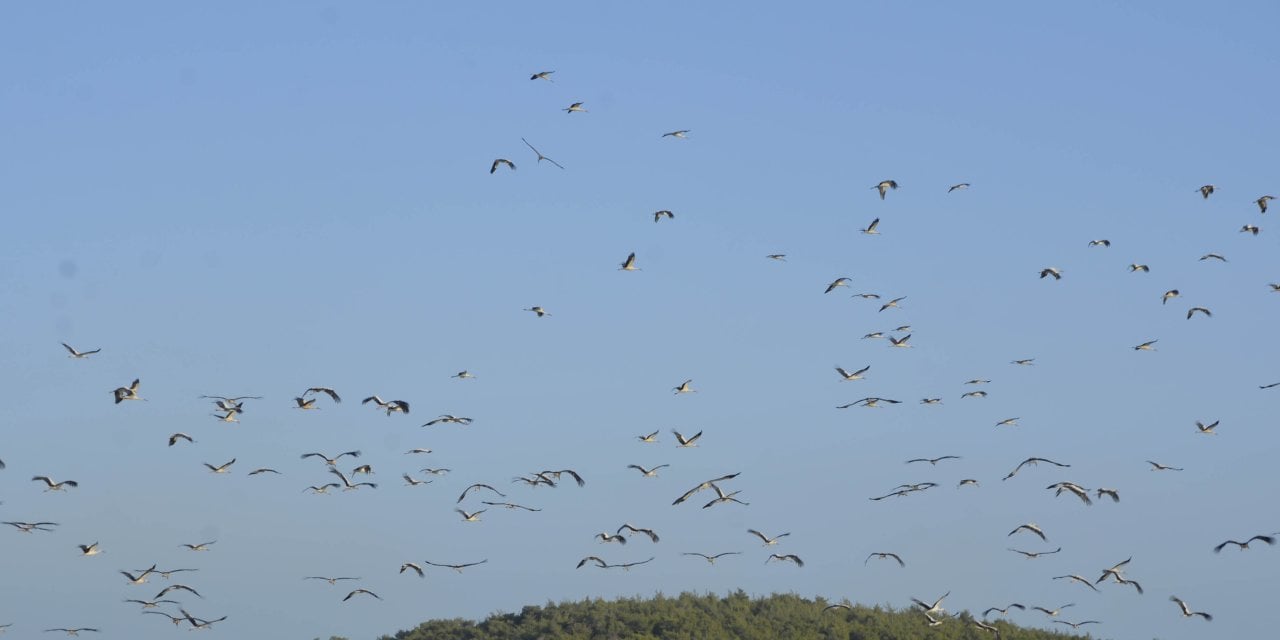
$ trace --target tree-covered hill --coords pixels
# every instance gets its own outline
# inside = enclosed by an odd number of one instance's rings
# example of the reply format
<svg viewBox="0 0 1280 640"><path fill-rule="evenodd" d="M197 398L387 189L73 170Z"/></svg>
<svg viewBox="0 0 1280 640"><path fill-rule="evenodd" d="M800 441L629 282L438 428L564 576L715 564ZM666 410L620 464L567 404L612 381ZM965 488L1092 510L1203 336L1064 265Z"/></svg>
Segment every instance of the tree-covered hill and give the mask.
<svg viewBox="0 0 1280 640"><path fill-rule="evenodd" d="M943 618L942 624L930 627L925 616L918 611L897 611L859 606L823 611L829 602L781 594L755 599L740 591L727 596L684 594L677 597L658 596L651 599L593 600L525 607L520 613L496 614L478 622L459 619L430 621L380 640L719 640L839 639L844 640L931 640L994 639L1011 640L1039 640L1089 637L1020 627L1001 621L993 622L998 633L977 628L968 612Z"/></svg>

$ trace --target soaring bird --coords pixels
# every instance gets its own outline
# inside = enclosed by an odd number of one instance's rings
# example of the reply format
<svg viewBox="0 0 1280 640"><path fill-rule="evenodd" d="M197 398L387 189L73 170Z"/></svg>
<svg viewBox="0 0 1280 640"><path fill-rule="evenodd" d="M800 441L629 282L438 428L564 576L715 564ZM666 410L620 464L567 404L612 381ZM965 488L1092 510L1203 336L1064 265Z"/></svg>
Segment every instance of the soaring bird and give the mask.
<svg viewBox="0 0 1280 640"><path fill-rule="evenodd" d="M66 343L65 342L61 345L70 353L70 357L76 359L83 359L89 356L100 352L101 348L83 352L78 351Z"/></svg>
<svg viewBox="0 0 1280 640"><path fill-rule="evenodd" d="M1054 620L1053 622L1058 624L1062 624L1070 626L1074 629L1078 629L1080 627L1084 625L1091 624L1100 624L1099 621L1092 620L1088 620L1077 622L1073 622L1061 620Z"/></svg>
<svg viewBox="0 0 1280 640"><path fill-rule="evenodd" d="M64 491L66 487L78 487L78 482L71 480L67 480L59 482L56 482L47 476L33 476L32 481L44 482L47 486L46 491Z"/></svg>
<svg viewBox="0 0 1280 640"><path fill-rule="evenodd" d="M716 560L722 557L732 555L741 555L741 552L724 552L712 555L696 552L685 552L681 555L702 557L704 559L710 564L714 564Z"/></svg>
<svg viewBox="0 0 1280 640"><path fill-rule="evenodd" d="M718 504L729 502L733 502L744 505L750 505L734 497L741 492L740 490L726 493L717 485L712 484L711 488L716 492L717 497L706 503L702 508L706 509Z"/></svg>
<svg viewBox="0 0 1280 640"><path fill-rule="evenodd" d="M1221 262L1228 262L1226 258L1220 254L1212 253L1208 253L1199 258L1199 261L1203 261L1213 259L1215 259Z"/></svg>
<svg viewBox="0 0 1280 640"><path fill-rule="evenodd" d="M867 227L861 230L861 233L868 235L879 235L879 231L877 229L880 219L876 217Z"/></svg>
<svg viewBox="0 0 1280 640"><path fill-rule="evenodd" d="M892 347L899 348L911 348L914 346L906 343L912 336L909 334L901 338L896 338L892 336L888 337Z"/></svg>
<svg viewBox="0 0 1280 640"><path fill-rule="evenodd" d="M1051 276L1056 280L1060 280L1062 276L1062 273L1060 269L1055 267L1048 267L1040 270L1040 278L1042 279L1046 277Z"/></svg>
<svg viewBox="0 0 1280 640"><path fill-rule="evenodd" d="M26 533L30 533L34 531L40 531L51 532L54 530L51 527L59 526L58 523L50 522L36 522L34 523L7 521L2 523L14 527L21 532Z"/></svg>
<svg viewBox="0 0 1280 640"><path fill-rule="evenodd" d="M1202 186L1198 189L1199 193L1203 196L1204 199L1208 199L1210 195L1214 193L1216 189L1215 185L1207 184Z"/></svg>
<svg viewBox="0 0 1280 640"><path fill-rule="evenodd" d="M1092 501L1089 497L1088 490L1075 483L1069 482L1060 482L1048 486L1046 489L1056 489L1055 495L1061 495L1063 490L1072 493L1087 505L1092 505Z"/></svg>
<svg viewBox="0 0 1280 640"><path fill-rule="evenodd" d="M546 316L551 316L550 312L546 312L544 308L540 306L532 306L534 307L522 309L533 313L540 318Z"/></svg>
<svg viewBox="0 0 1280 640"><path fill-rule="evenodd" d="M340 470L331 467L328 472L338 476L342 483L344 491L349 491L358 490L359 487L366 486L376 489L378 485L376 483L366 482L352 483Z"/></svg>
<svg viewBox="0 0 1280 640"><path fill-rule="evenodd" d="M1178 604L1181 610L1183 617L1199 616L1203 618L1207 621L1212 621L1213 617L1209 613L1201 612L1191 611L1187 603L1176 596L1170 596L1170 601L1175 602Z"/></svg>
<svg viewBox="0 0 1280 640"><path fill-rule="evenodd" d="M530 80L536 80L540 79L549 81L553 82L550 76L556 72L553 70L551 71L542 71L535 73L531 75Z"/></svg>
<svg viewBox="0 0 1280 640"><path fill-rule="evenodd" d="M890 552L874 552L869 554L864 561L864 567L872 558L883 559L893 558L901 567L905 568L905 563L898 554Z"/></svg>
<svg viewBox="0 0 1280 640"><path fill-rule="evenodd" d="M916 598L911 598L912 602L921 608L926 614L939 613L945 613L941 605L941 604L945 598L949 596L949 591L931 604L926 603Z"/></svg>
<svg viewBox="0 0 1280 640"><path fill-rule="evenodd" d="M1025 606L1018 603L1011 603L1004 608L992 607L985 610L982 615L985 617L993 611L997 611L1003 614L1007 614L1009 608L1015 608L1021 610L1026 610Z"/></svg>
<svg viewBox="0 0 1280 640"><path fill-rule="evenodd" d="M473 421L473 419L468 417L460 417L449 414L444 414L422 425L422 427L426 427L433 426L437 424L445 424L450 423L459 424L465 426L470 425Z"/></svg>
<svg viewBox="0 0 1280 640"><path fill-rule="evenodd" d="M970 183L960 183L952 185L948 189L948 193L958 190L963 190L967 189L971 186Z"/></svg>
<svg viewBox="0 0 1280 640"><path fill-rule="evenodd" d="M1010 548L1007 550L1020 554L1029 559L1035 559L1043 555L1047 555L1059 553L1061 550L1061 546L1056 549L1051 551L1033 552L1026 551Z"/></svg>
<svg viewBox="0 0 1280 640"><path fill-rule="evenodd" d="M901 308L898 303L905 299L906 296L902 296L891 300L885 303L880 307L879 311L882 312L885 310L892 308Z"/></svg>
<svg viewBox="0 0 1280 640"><path fill-rule="evenodd" d="M843 381L851 381L863 379L863 375L871 368L870 365L862 368L851 373L838 366L835 367L835 369L841 377Z"/></svg>
<svg viewBox="0 0 1280 640"><path fill-rule="evenodd" d="M1051 610L1040 606L1034 606L1030 608L1042 612L1050 617L1057 617L1063 609L1075 606L1075 603L1070 603Z"/></svg>
<svg viewBox="0 0 1280 640"><path fill-rule="evenodd" d="M852 279L848 277L839 277L828 285L823 293L829 293L833 290L839 287L848 287L848 282Z"/></svg>
<svg viewBox="0 0 1280 640"><path fill-rule="evenodd" d="M647 469L640 465L633 464L629 464L626 468L639 470L643 477L648 478L657 477L657 471L662 468L671 466L668 464L663 464Z"/></svg>
<svg viewBox="0 0 1280 640"><path fill-rule="evenodd" d="M501 497L508 497L490 485L481 483L476 483L466 487L457 500L456 504L461 503L472 490L479 489L487 489Z"/></svg>
<svg viewBox="0 0 1280 640"><path fill-rule="evenodd" d="M686 439L679 431L673 429L672 432L676 437L678 444L678 448L686 448L697 447L697 440L702 436L703 432L701 431Z"/></svg>
<svg viewBox="0 0 1280 640"><path fill-rule="evenodd" d="M533 512L538 512L542 510L538 508L534 508L519 504L507 502L501 502L481 501L482 504L493 506L501 507L512 510L517 509Z"/></svg>
<svg viewBox="0 0 1280 640"><path fill-rule="evenodd" d="M463 569L487 563L487 559L482 559L481 561L466 563L455 564L441 563L436 563L429 561L424 561L427 565L452 569L460 574Z"/></svg>
<svg viewBox="0 0 1280 640"><path fill-rule="evenodd" d="M216 543L216 540L212 541L193 544L181 544L180 546L186 548L191 551L195 551L199 552L204 551L209 551L210 546Z"/></svg>
<svg viewBox="0 0 1280 640"><path fill-rule="evenodd" d="M162 604L180 604L179 602L172 600L149 600L127 599L123 602L141 604L143 609L148 609L155 608Z"/></svg>
<svg viewBox="0 0 1280 640"><path fill-rule="evenodd" d="M1147 460L1148 464L1152 465L1152 471L1164 471L1169 470L1178 471L1182 471L1185 469L1165 465L1152 461Z"/></svg>
<svg viewBox="0 0 1280 640"><path fill-rule="evenodd" d="M979 398L986 398L989 394L985 391L979 390L977 391L973 391L962 394L961 399L970 397Z"/></svg>
<svg viewBox="0 0 1280 640"><path fill-rule="evenodd" d="M887 191L891 189L896 190L899 186L897 182L893 180L884 180L870 188L878 190L880 198L884 200Z"/></svg>
<svg viewBox="0 0 1280 640"><path fill-rule="evenodd" d="M548 161L553 165L564 170L564 167L554 160L544 155L524 138L521 138L522 142L532 150L536 154L538 163L544 160Z"/></svg>
<svg viewBox="0 0 1280 640"><path fill-rule="evenodd" d="M773 560L777 560L781 562L792 562L798 567L803 567L804 563L802 559L796 555L792 554L787 554L783 555L777 554L771 554L766 560L766 564Z"/></svg>
<svg viewBox="0 0 1280 640"><path fill-rule="evenodd" d="M303 577L304 580L310 579L326 581L331 585L336 585L336 582L348 580L360 580L360 577L338 577L316 576Z"/></svg>
<svg viewBox="0 0 1280 640"><path fill-rule="evenodd" d="M630 271L636 271L641 270L635 266L636 258L635 252L631 252L625 260L620 265L619 270Z"/></svg>
<svg viewBox="0 0 1280 640"><path fill-rule="evenodd" d="M627 539L620 534L611 534L607 532L602 532L595 535L594 538L598 538L603 543L609 543L616 542L626 546Z"/></svg>
<svg viewBox="0 0 1280 640"><path fill-rule="evenodd" d="M753 529L747 529L748 533L758 537L762 542L764 546L771 546L779 544L779 539L791 535L790 532L780 534L771 538L757 530Z"/></svg>
<svg viewBox="0 0 1280 640"><path fill-rule="evenodd" d="M44 632L64 632L69 636L77 636L82 632L100 632L100 630L96 628L52 628L44 630Z"/></svg>
<svg viewBox="0 0 1280 640"><path fill-rule="evenodd" d="M1016 417L1004 419L1000 421L995 424L996 427L1005 426L1017 426L1017 421L1021 418Z"/></svg>
<svg viewBox="0 0 1280 640"><path fill-rule="evenodd" d="M685 139L687 138L686 134L690 132L690 130L679 130L665 133L660 137L672 137L681 139Z"/></svg>
<svg viewBox="0 0 1280 640"><path fill-rule="evenodd" d="M1232 544L1238 546L1241 551L1245 550L1249 548L1249 544L1255 540L1259 540L1269 545L1274 545L1276 541L1274 536L1270 535L1256 535L1243 542L1233 540L1227 540L1214 547L1214 552L1219 553L1225 546Z"/></svg>
<svg viewBox="0 0 1280 640"><path fill-rule="evenodd" d="M234 464L237 459L234 458L229 461L221 465L215 466L208 463L203 463L210 471L211 473L222 474L229 473L230 466Z"/></svg>
<svg viewBox="0 0 1280 640"><path fill-rule="evenodd" d="M880 407L879 403L883 402L891 404L898 404L902 402L900 401L885 398L873 397L867 397L854 402L839 406L836 408L843 409L860 405L866 408L878 408Z"/></svg>
<svg viewBox="0 0 1280 640"><path fill-rule="evenodd" d="M380 596L373 592L363 588L359 588L350 592L343 598L343 602L347 601L353 597L358 594L365 594L373 597L376 599L381 600Z"/></svg>
<svg viewBox="0 0 1280 640"><path fill-rule="evenodd" d="M398 573L403 574L407 570L414 570L420 578L424 578L425 574L422 568L418 565L412 562L407 562L402 564Z"/></svg>
<svg viewBox="0 0 1280 640"><path fill-rule="evenodd" d="M1206 308L1197 306L1189 309L1186 315L1186 319L1191 319L1194 314L1198 312L1203 313L1207 317L1212 317L1212 314L1210 310Z"/></svg>
<svg viewBox="0 0 1280 640"><path fill-rule="evenodd" d="M1159 340L1151 340L1133 347L1133 350L1146 351L1153 351L1157 350L1152 346Z"/></svg>
<svg viewBox="0 0 1280 640"><path fill-rule="evenodd" d="M1034 364L1035 358L1030 358L1028 359L1022 359L1011 361L1011 365L1012 364L1023 366L1033 366Z"/></svg>
<svg viewBox="0 0 1280 640"><path fill-rule="evenodd" d="M1254 201L1258 206L1262 214L1266 213L1268 206L1268 201L1276 199L1276 197L1271 195L1264 195Z"/></svg>
<svg viewBox="0 0 1280 640"><path fill-rule="evenodd" d="M414 486L432 483L434 481L428 480L418 480L414 478L407 473L403 473L402 477L406 482L406 486Z"/></svg>
<svg viewBox="0 0 1280 640"><path fill-rule="evenodd" d="M951 459L961 459L961 456L947 455L946 455L935 458L917 458L906 461L905 464L909 464L917 462L927 462L932 465L936 465L940 461Z"/></svg>
<svg viewBox="0 0 1280 640"><path fill-rule="evenodd" d="M1047 537L1041 528L1034 523L1027 523L1018 526L1006 535L1008 537L1013 535L1019 531L1024 530L1028 531L1038 536L1043 540L1047 542Z"/></svg>
<svg viewBox="0 0 1280 640"><path fill-rule="evenodd" d="M722 476L714 479L702 482L686 492L672 503L673 506L683 502L693 495L703 490L710 488L715 487L715 483L730 480L737 477L741 472Z"/></svg>
<svg viewBox="0 0 1280 640"><path fill-rule="evenodd" d="M1061 579L1066 579L1071 582L1078 582L1097 592L1098 590L1091 582L1081 576L1074 574L1058 576L1053 577L1054 580Z"/></svg>
<svg viewBox="0 0 1280 640"><path fill-rule="evenodd" d="M496 158L491 165L490 174L494 174L500 165L505 165L514 171L516 167L512 161L504 158Z"/></svg>
<svg viewBox="0 0 1280 640"><path fill-rule="evenodd" d="M115 399L115 405L127 400L144 400L138 394L138 388L140 383L140 379L136 379L127 387L119 387L112 391Z"/></svg>
<svg viewBox="0 0 1280 640"><path fill-rule="evenodd" d="M568 107L563 110L570 114L574 112L587 112L587 109L582 108L583 102L575 102Z"/></svg>
<svg viewBox="0 0 1280 640"><path fill-rule="evenodd" d="M373 395L362 400L362 405L371 402L375 403L380 409L384 409L389 417L394 412L409 414L409 405L406 401L398 400L384 401L377 395Z"/></svg>
<svg viewBox="0 0 1280 640"><path fill-rule="evenodd" d="M338 460L345 456L349 456L353 458L357 458L361 456L361 451L357 450L345 452L331 458L324 454L315 452L303 454L301 455L301 459L306 459L310 457L317 457L323 460L328 466L332 467L336 466Z"/></svg>
<svg viewBox="0 0 1280 640"><path fill-rule="evenodd" d="M322 393L327 395L336 403L341 403L341 399L335 390L325 387L310 387L302 394L303 397L313 393L318 394Z"/></svg>
<svg viewBox="0 0 1280 640"><path fill-rule="evenodd" d="M653 215L655 223L658 223L661 219L666 218L670 220L674 220L674 215L672 211L668 210L659 210L655 211Z"/></svg>
<svg viewBox="0 0 1280 640"><path fill-rule="evenodd" d="M617 529L616 533L620 534L624 529L636 533L644 534L654 543L658 543L660 539L657 533L651 529L636 527L628 523L625 523Z"/></svg>
<svg viewBox="0 0 1280 640"><path fill-rule="evenodd" d="M607 568L608 564L601 558L594 556L586 556L577 563L576 568L580 569L589 562L593 562L597 564L599 568Z"/></svg>
<svg viewBox="0 0 1280 640"><path fill-rule="evenodd" d="M1031 457L1021 462L1008 474L1002 480L1007 480L1015 476L1023 466L1037 466L1039 462L1043 462L1057 466L1061 468L1068 468L1072 465L1055 462L1049 459L1037 457Z"/></svg>

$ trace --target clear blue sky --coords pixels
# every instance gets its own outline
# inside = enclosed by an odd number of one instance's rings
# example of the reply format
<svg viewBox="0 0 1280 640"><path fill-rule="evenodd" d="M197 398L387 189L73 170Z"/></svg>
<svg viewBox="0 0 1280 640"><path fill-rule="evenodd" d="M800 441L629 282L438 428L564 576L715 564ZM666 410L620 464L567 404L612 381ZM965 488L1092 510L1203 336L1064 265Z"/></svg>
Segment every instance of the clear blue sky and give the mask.
<svg viewBox="0 0 1280 640"><path fill-rule="evenodd" d="M1265 637L1280 547L1211 553L1221 540L1280 530L1272 493L1280 387L1277 340L1280 228L1251 201L1280 191L1275 154L1278 51L1265 26L1280 22L1274 3L853 3L806 6L634 5L219 3L217 7L155 2L108 6L31 3L0 8L0 258L1 519L62 522L53 535L0 531L0 620L22 635L47 627L98 626L104 638L169 638L171 627L119 600L154 595L165 581L130 587L117 570L177 566L206 599L182 598L197 617L228 616L222 636L371 638L434 617L477 617L552 600L709 590L785 591L901 607L951 591L947 609L1077 602L1062 618L1103 620L1093 631L1112 638ZM303 452L363 449L381 487L325 497L300 492L331 477ZM489 510L479 523L460 523L453 501L468 483L489 482L542 513ZM669 503L696 482L733 471L747 506ZM1095 593L1050 577L1099 571L1127 557L1145 596L1112 584ZM1120 489L1122 502L1086 506L1042 489L1061 480ZM533 490L509 484L516 474L568 467L582 472L588 485ZM200 394L255 395L239 425L216 423ZM773 565L746 528L792 533L777 550L803 556L806 568ZM600 546L591 537L626 522L657 529L663 541ZM338 602L348 589L300 579L326 573L355 576L385 600ZM401 561L464 562L490 560L465 574L396 575ZM311 385L334 386L347 402L304 414L291 399ZM375 393L412 402L412 415L386 417L358 400ZM615 562L658 559L629 573L573 568L591 553ZM428 487L403 487L398 475L429 465L454 469ZM942 486L907 498L869 502L896 485L927 480ZM1073 465L999 478L1032 454ZM913 350L860 336L910 324ZM138 377L147 401L113 405L109 391ZM904 401L880 410L832 408L872 394ZM80 481L68 494L42 493L36 473ZM1214 623L1180 618L1170 593L1216 616ZM418 427L441 412L474 417L472 426ZM697 449L675 449L671 429L706 432ZM1047 529L1050 544L1006 532L1031 520ZM969 378L990 379L987 399L959 399ZM712 567L680 552L745 551ZM862 561L872 550L902 553L907 568ZM864 381L840 382L831 366L872 367ZM908 297L889 312L850 293ZM1061 547L1063 553L1029 561L1005 550ZM103 352L85 361L67 359L60 342ZM521 136L567 168L535 163ZM902 184L882 202L869 187L886 178ZM235 459L232 475L212 476L201 465ZM930 467L902 461L948 454L964 458ZM73 546L98 540L106 553L82 559ZM214 539L213 551L193 555L177 545ZM1221 420L1218 436L1198 435L1193 422ZM670 388L689 377L700 393L674 397ZM643 480L628 464L672 466ZM192 433L195 445L165 446L173 431ZM495 157L511 158L519 169L488 174ZM837 276L852 276L851 288L821 293ZM1192 305L1210 307L1213 318L1184 319ZM1148 458L1187 469L1154 474ZM656 430L662 443L643 446L633 436ZM642 272L616 270L633 250ZM1047 266L1063 269L1061 282L1036 277ZM1209 182L1220 188L1207 202L1194 191ZM881 236L857 233L878 216ZM284 475L246 477L262 465ZM555 69L554 84L528 78ZM1130 349L1154 338L1158 352ZM1212 250L1230 262L1197 261ZM589 113L560 111L581 100Z"/></svg>

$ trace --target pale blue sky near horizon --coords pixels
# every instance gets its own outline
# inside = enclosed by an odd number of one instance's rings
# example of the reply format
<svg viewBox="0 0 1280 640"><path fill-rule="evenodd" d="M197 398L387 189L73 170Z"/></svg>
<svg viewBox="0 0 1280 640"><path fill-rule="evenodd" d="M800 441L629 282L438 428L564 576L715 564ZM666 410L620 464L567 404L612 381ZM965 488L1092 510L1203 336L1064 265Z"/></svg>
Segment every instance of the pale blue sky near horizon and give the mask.
<svg viewBox="0 0 1280 640"><path fill-rule="evenodd" d="M1088 630L1103 638L1265 637L1265 608L1280 571L1280 547L1211 553L1217 543L1280 530L1270 491L1280 439L1274 432L1280 366L1274 328L1280 303L1280 229L1252 201L1280 190L1273 145L1279 50L1265 31L1280 15L1274 3L914 3L538 5L222 3L215 7L152 2L72 7L31 3L0 7L0 386L10 393L0 409L0 521L59 521L52 535L0 531L0 618L17 638L48 627L100 626L103 638L167 638L172 626L119 601L155 595L165 580L130 587L117 572L159 565L200 568L180 577L206 598L180 598L197 617L229 616L214 632L242 637L379 637L435 617L478 617L553 600L743 589L901 607L951 591L947 610L1076 602L1061 618L1103 620ZM303 452L356 450L375 468L379 489L314 498L301 489L332 478ZM538 514L492 509L466 524L451 509L470 482L489 482ZM744 505L669 504L690 485L736 471ZM1097 573L1127 556L1146 596L1109 583L1096 593L1051 576ZM199 394L256 395L238 426L217 423ZM525 489L511 477L560 467L582 471L587 486ZM663 541L600 546L590 536L628 522L657 529ZM1122 492L1088 507L1043 489L1063 479ZM467 562L489 559L462 574L396 575L402 561ZM303 414L292 397L313 385L336 387L345 402ZM387 417L358 401L373 394L410 401L411 415ZM618 562L658 559L628 572L573 568L587 554ZM403 487L399 476L428 465L454 469L426 487ZM911 324L913 350L860 337ZM1036 468L999 480L1028 455L1069 462L1071 469ZM112 405L110 390L137 378L146 401ZM942 485L905 498L869 502L902 482ZM41 492L35 474L80 481L67 495ZM1216 615L1212 623L1181 617L1169 594ZM839 411L834 406L876 394L903 404ZM418 427L442 412L474 417L472 426ZM907 298L893 311L849 295L862 291ZM676 449L670 428L705 433L697 449ZM988 398L960 400L970 378L990 379ZM872 550L901 552L907 567L862 561ZM1050 540L1004 534L1029 520L1044 526ZM807 567L764 565L769 552L800 554ZM831 367L872 367L865 381L841 382ZM713 566L681 552L744 551ZM793 533L770 551L744 532ZM335 587L301 578L329 574L362 577ZM233 473L215 477L200 465L234 459ZM81 559L74 546L98 540L106 553ZM339 602L355 585L384 599ZM1196 434L1195 421L1222 420L1218 436ZM1030 612L1010 617L1021 624L1061 628ZM671 464L650 480L624 466ZM1063 552L1028 561L1005 549L1052 550ZM214 539L210 553L185 553L178 544ZM886 178L902 184L882 201L871 187ZM537 163L522 136L566 169ZM61 342L103 353L71 361ZM936 466L903 464L904 459L959 455ZM196 444L165 446L174 431L190 432ZM851 276L850 288L821 293L838 276ZM1212 308L1213 318L1184 318L1194 305ZM1061 282L1037 278L1049 265L1063 269ZM616 270L633 250L641 272ZM1151 473L1146 459L1187 469ZM687 377L699 393L672 396ZM881 236L858 233L877 217ZM487 171L498 156L518 167ZM264 465L284 475L246 477ZM634 439L657 429L660 445Z"/></svg>

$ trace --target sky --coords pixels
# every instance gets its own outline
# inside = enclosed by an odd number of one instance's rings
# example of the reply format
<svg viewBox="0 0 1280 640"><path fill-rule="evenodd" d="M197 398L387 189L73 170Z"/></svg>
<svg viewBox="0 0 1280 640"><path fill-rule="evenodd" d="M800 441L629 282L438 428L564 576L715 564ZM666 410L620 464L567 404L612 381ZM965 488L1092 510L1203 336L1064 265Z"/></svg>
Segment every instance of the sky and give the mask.
<svg viewBox="0 0 1280 640"><path fill-rule="evenodd" d="M1274 156L1277 48L1257 27L1280 19L1275 3L983 3L644 4L220 3L218 7L139 2L107 5L8 4L0 12L0 383L9 392L0 410L0 520L60 522L54 533L0 532L0 622L20 637L49 627L98 626L101 638L168 638L172 627L120 600L154 596L165 580L132 587L117 573L158 564L206 596L179 600L225 636L372 638L439 617L478 618L550 601L743 589L902 607L949 592L947 610L1076 603L1061 619L1103 621L1089 630L1104 638L1259 637L1271 628L1261 609L1280 575L1280 548L1211 551L1221 541L1280 531L1269 489L1280 442L1274 431L1280 367L1274 329L1280 302L1280 232L1252 201L1280 191ZM305 453L358 450L378 489L310 496L303 488L335 479ZM538 513L492 508L471 524L453 512L459 492L470 483L487 482ZM733 472L743 505L669 504L697 482ZM1126 571L1147 593L1108 583L1096 593L1052 576L1089 576L1132 555ZM1086 504L1043 488L1058 481L1119 489L1122 501ZM518 487L515 475L575 468L586 486ZM252 395L239 424L218 423L204 395ZM662 540L603 545L591 537L627 522L657 530ZM345 402L298 412L292 399L310 386L334 387ZM481 561L479 568L398 575L400 563ZM411 414L388 416L358 401L372 394L409 401ZM428 486L404 487L399 475L430 466L452 469ZM588 554L616 563L656 559L629 571L573 567ZM861 336L909 324L910 350ZM145 401L113 404L111 390L137 378ZM78 480L79 488L45 493L32 475ZM937 488L876 502L898 484L929 481ZM833 408L870 395L902 401L879 409ZM1030 468L1000 479L1029 455L1072 465ZM704 433L696 448L676 449L671 429ZM475 419L471 425L418 426L446 412ZM871 551L897 551L908 564L862 563ZM1170 594L1216 617L1184 620ZM832 369L871 365L865 380L844 382ZM745 530L792 534L768 550ZM1049 541L1007 532L1029 521L1044 527ZM801 555L805 568L763 562L773 552ZM742 551L713 565L680 553ZM1011 616L1021 624L1060 628L1039 613ZM626 464L672 465L645 479ZM340 602L357 585L383 597ZM901 185L881 200L872 186L889 178ZM74 546L96 541L105 552L82 558ZM102 353L72 360L58 343ZM976 377L989 397L960 399ZM1198 434L1194 421L1221 421L1214 436ZM305 576L359 576L333 587ZM565 168L538 162L521 137ZM1053 550L1031 561L1007 550ZM1153 473L1147 459L1186 469ZM205 554L178 546L215 539ZM904 460L959 455L933 466ZM641 271L617 270L631 251ZM206 470L235 457L229 475ZM166 446L180 430L196 441ZM490 175L495 157L516 163ZM672 393L687 378L698 393Z"/></svg>

